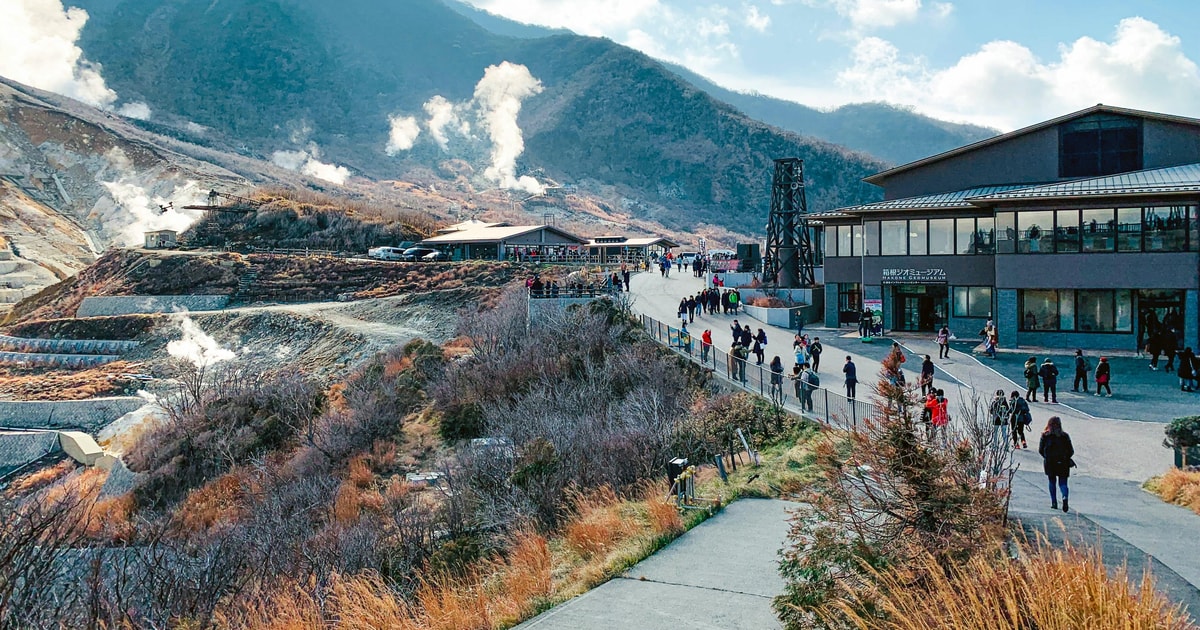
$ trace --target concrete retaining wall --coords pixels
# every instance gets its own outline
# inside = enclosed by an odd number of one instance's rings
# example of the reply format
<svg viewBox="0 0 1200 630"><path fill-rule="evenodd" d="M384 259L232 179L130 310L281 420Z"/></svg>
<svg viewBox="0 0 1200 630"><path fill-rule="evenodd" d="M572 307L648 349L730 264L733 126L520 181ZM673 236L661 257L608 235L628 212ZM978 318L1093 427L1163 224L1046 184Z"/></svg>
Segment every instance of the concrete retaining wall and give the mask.
<svg viewBox="0 0 1200 630"><path fill-rule="evenodd" d="M77 317L117 316L133 314L168 313L178 310L197 311L209 311L220 310L226 307L230 299L229 295L183 295L181 296L130 296L108 297L88 297L84 299L76 314Z"/></svg>
<svg viewBox="0 0 1200 630"><path fill-rule="evenodd" d="M123 416L142 407L147 401L137 397L114 397L76 401L58 401L50 402L28 401L0 401L0 427L50 429L75 429L94 434L101 428Z"/></svg>
<svg viewBox="0 0 1200 630"><path fill-rule="evenodd" d="M131 351L140 344L134 341L49 339L22 338L0 335L0 351L16 353L51 354L110 355L116 355Z"/></svg>
<svg viewBox="0 0 1200 630"><path fill-rule="evenodd" d="M0 365L28 367L42 367L76 369L89 368L107 364L121 359L118 355L89 355L33 353L0 352Z"/></svg>

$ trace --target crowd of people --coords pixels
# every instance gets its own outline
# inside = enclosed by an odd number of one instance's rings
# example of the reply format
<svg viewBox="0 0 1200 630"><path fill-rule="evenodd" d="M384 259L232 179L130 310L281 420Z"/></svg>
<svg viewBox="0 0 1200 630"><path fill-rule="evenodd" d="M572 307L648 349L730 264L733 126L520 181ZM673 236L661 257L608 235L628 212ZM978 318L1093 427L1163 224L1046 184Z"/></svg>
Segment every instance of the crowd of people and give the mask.
<svg viewBox="0 0 1200 630"><path fill-rule="evenodd" d="M707 314L711 315L717 313L737 315L741 304L741 296L737 289L721 290L715 287L711 287L681 299L677 311L677 316L683 323L694 323L695 317Z"/></svg>

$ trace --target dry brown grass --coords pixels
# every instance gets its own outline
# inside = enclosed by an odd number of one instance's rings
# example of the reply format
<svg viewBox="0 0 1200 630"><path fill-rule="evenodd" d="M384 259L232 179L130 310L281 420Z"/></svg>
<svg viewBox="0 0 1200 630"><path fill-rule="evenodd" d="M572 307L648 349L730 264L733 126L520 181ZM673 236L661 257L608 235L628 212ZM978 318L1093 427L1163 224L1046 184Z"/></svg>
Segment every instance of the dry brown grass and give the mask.
<svg viewBox="0 0 1200 630"><path fill-rule="evenodd" d="M244 514L243 503L249 489L251 480L239 471L235 470L191 491L176 510L177 521L184 532L195 533L211 532L234 523Z"/></svg>
<svg viewBox="0 0 1200 630"><path fill-rule="evenodd" d="M33 471L14 480L8 489L9 493L15 496L20 496L38 490L62 479L79 466L74 460L67 458L51 466L44 467Z"/></svg>
<svg viewBox="0 0 1200 630"><path fill-rule="evenodd" d="M926 556L923 566L877 575L883 595L878 601L882 618L867 616L849 603L827 613L834 618L848 617L853 626L863 630L1031 630L1121 629L1126 630L1197 630L1186 614L1154 590L1153 579L1147 571L1136 583L1124 568L1110 574L1098 552L1048 548L1041 544L1028 559L1014 561L982 555L946 574L933 556ZM912 586L914 571L933 578L924 588Z"/></svg>
<svg viewBox="0 0 1200 630"><path fill-rule="evenodd" d="M1179 469L1172 469L1162 476L1147 482L1146 487L1167 502L1187 507L1200 515L1200 471L1186 471Z"/></svg>

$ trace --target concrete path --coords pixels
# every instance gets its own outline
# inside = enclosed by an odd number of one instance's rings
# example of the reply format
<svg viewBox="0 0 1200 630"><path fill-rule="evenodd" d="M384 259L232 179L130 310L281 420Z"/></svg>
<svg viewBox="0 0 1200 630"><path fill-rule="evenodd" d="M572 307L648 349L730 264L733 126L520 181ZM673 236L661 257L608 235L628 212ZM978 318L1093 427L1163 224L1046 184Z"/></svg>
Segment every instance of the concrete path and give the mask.
<svg viewBox="0 0 1200 630"><path fill-rule="evenodd" d="M771 607L773 597L782 593L784 583L777 572L778 550L782 549L788 529L788 510L796 504L782 501L743 498L620 576L517 627L528 630L609 630L614 628L648 630L688 630L692 629L763 630L781 627Z"/></svg>
<svg viewBox="0 0 1200 630"><path fill-rule="evenodd" d="M1033 423L1028 434L1030 450L1017 450L1018 482L1014 485L1013 514L1050 518L1049 501L1041 459L1036 453L1037 438L1050 415L1059 415L1073 440L1078 468L1073 470L1071 506L1088 520L1076 527L1093 525L1121 538L1129 547L1161 562L1194 590L1200 585L1200 557L1193 543L1200 534L1200 517L1187 509L1165 503L1140 489L1141 482L1170 468L1173 454L1162 446L1162 423L1103 418L1108 399L1088 400L1094 413L1085 413L1068 404L1081 397L1070 393L1069 364L1060 367L1064 375L1058 405L1032 403ZM871 397L882 359L891 348L890 338L861 344L855 330L805 327L807 335L820 337L825 349L821 368L822 386L841 392L841 367L848 355L856 363L859 379L858 398ZM937 360L936 385L946 391L954 417L954 402L979 394L986 402L997 389L1025 391L1023 387L969 353L953 351L949 359ZM657 273L638 273L632 278L633 310L664 322L676 322L679 299L702 290L704 281L685 272L664 279ZM937 356L936 345L928 333L898 337L909 359L904 366L908 382L916 383L923 355ZM749 324L752 330L763 328L768 334L767 360L776 355L790 359L793 331L767 325L742 313L736 317L742 325ZM699 316L689 328L697 338L704 329L712 330L716 348L728 348L732 340L730 325L735 316L721 315ZM1131 403L1123 400L1122 411Z"/></svg>

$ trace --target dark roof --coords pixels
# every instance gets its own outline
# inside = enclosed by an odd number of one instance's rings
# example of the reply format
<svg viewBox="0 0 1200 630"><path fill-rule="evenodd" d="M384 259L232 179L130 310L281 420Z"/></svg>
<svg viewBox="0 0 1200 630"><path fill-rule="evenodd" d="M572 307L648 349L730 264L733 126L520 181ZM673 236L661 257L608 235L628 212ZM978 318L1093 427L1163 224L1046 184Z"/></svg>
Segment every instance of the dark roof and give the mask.
<svg viewBox="0 0 1200 630"><path fill-rule="evenodd" d="M971 199L972 203L978 204L997 201L1139 195L1193 193L1200 192L1200 164L1193 163L1177 166L1131 172L1101 177L1075 180L1067 182L1022 188L979 195Z"/></svg>
<svg viewBox="0 0 1200 630"><path fill-rule="evenodd" d="M897 174L963 154L1024 135L1097 113L1105 113L1143 118L1200 127L1200 119L1098 104L1089 108L986 139L948 151L889 169L868 177L863 181L879 185L880 181Z"/></svg>
<svg viewBox="0 0 1200 630"><path fill-rule="evenodd" d="M901 210L956 209L968 209L976 207L967 200L974 197L992 195L1018 189L1029 188L1029 184L978 187L957 191L889 200L845 208L841 214Z"/></svg>

